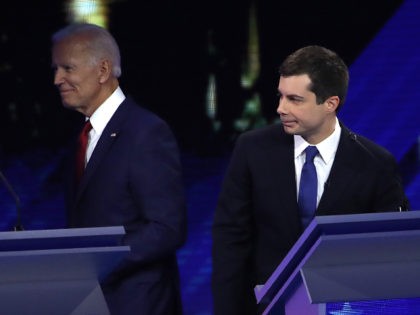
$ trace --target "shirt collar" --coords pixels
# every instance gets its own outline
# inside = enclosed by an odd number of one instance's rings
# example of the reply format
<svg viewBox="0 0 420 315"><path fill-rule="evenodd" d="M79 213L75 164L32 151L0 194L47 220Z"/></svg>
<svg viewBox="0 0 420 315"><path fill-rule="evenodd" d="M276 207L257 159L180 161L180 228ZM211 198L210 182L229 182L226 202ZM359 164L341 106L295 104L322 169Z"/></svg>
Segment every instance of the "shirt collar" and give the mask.
<svg viewBox="0 0 420 315"><path fill-rule="evenodd" d="M341 132L341 127L337 118L336 119L335 127L332 134L321 142L316 145L316 146L323 161L327 164L333 159L337 150L340 138ZM294 154L295 158L301 155L304 151L310 144L299 135L294 135Z"/></svg>
<svg viewBox="0 0 420 315"><path fill-rule="evenodd" d="M120 87L119 86L96 110L89 119L92 125L92 127L96 134L101 134L107 124L119 106L126 98Z"/></svg>

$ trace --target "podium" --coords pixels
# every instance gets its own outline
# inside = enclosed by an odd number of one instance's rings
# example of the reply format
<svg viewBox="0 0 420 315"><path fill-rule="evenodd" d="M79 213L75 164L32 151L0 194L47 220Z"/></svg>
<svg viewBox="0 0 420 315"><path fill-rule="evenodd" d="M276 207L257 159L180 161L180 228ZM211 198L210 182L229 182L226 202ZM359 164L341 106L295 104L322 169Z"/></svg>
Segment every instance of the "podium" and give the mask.
<svg viewBox="0 0 420 315"><path fill-rule="evenodd" d="M123 227L101 227L99 228L87 228L4 232L0 232L0 304L1 314L11 315L18 314L22 315L37 314L105 315L109 313L99 282L129 253L129 246L121 246L121 239L125 232Z"/></svg>
<svg viewBox="0 0 420 315"><path fill-rule="evenodd" d="M420 297L420 211L411 211L407 212L394 212L325 216L316 216L264 285L256 293L259 314L318 315L327 313L325 303L336 302L365 301Z"/></svg>

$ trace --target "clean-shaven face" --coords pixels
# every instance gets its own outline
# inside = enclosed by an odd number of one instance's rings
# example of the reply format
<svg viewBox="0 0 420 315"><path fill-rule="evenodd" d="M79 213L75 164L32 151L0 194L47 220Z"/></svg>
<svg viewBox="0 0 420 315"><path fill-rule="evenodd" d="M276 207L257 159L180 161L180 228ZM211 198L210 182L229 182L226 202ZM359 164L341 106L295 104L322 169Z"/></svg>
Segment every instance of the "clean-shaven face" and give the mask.
<svg viewBox="0 0 420 315"><path fill-rule="evenodd" d="M285 132L294 135L301 135L307 141L312 144L316 144L322 141L332 133L334 127L331 123L332 113L326 102L319 104L316 103L316 96L309 88L311 84L311 80L307 74L292 76L285 77L281 76L279 81L278 90L280 97L277 111L280 117Z"/></svg>
<svg viewBox="0 0 420 315"><path fill-rule="evenodd" d="M80 37L74 36L58 42L54 44L52 51L52 66L55 72L54 77L54 84L58 89L64 106L71 109L76 110L84 114L93 112L100 104L100 69L98 65L93 62L88 50L85 47L84 42Z"/></svg>

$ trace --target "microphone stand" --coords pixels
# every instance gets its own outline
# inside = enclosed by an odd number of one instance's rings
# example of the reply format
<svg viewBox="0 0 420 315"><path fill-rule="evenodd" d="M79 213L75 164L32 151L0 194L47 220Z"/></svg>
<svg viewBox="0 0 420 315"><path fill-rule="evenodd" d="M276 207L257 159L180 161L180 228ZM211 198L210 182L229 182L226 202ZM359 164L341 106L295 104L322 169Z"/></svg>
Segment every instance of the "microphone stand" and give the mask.
<svg viewBox="0 0 420 315"><path fill-rule="evenodd" d="M14 227L13 228L14 231L23 231L24 229L21 223L21 204L20 199L7 179L1 171L0 172L0 179L3 183L15 201L17 218L16 219L16 223Z"/></svg>

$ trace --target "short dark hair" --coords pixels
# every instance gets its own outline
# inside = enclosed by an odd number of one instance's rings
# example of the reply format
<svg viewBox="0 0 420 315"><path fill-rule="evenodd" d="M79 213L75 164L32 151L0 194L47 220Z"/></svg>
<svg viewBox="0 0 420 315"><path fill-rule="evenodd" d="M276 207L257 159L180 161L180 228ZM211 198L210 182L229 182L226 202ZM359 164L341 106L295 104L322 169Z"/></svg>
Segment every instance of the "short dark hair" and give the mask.
<svg viewBox="0 0 420 315"><path fill-rule="evenodd" d="M290 76L307 74L312 82L308 89L316 95L317 104L321 104L327 99L332 96L338 96L340 100L337 110L341 107L345 100L347 93L349 78L348 68L342 59L334 52L326 48L319 46L314 45L304 47L294 52L286 58L280 67L279 71L281 76L286 77Z"/></svg>

